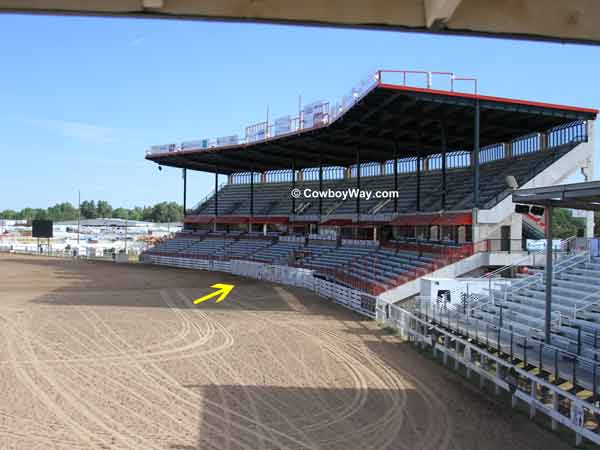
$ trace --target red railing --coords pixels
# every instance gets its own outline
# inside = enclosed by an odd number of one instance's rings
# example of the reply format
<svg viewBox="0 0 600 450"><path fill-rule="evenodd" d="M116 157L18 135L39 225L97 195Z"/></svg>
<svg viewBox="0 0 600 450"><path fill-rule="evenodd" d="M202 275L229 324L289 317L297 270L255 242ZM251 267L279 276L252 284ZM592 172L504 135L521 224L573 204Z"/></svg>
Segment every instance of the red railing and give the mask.
<svg viewBox="0 0 600 450"><path fill-rule="evenodd" d="M435 257L432 263L423 264L417 268L409 268L401 274L384 282L368 281L356 275L354 268L368 268L372 274L378 273L378 266L379 258L375 254L353 258L339 267L335 268L321 268L317 270L326 277L358 290L374 295L378 295L387 290L396 287L413 280L472 255L477 251L484 251L480 248L489 248L489 242L483 241L474 245L469 243L456 247L437 246L432 244L404 243L382 243L383 247L407 250L415 253L415 259L420 261L417 255L429 254ZM150 250L148 254L159 256L178 257L192 259L203 259L217 261L246 260L252 260L252 256L239 256L223 255L219 256L206 254L179 252L158 252ZM310 264L306 264L302 259L291 264L293 267L310 268ZM305 257L310 255L310 252L303 252Z"/></svg>

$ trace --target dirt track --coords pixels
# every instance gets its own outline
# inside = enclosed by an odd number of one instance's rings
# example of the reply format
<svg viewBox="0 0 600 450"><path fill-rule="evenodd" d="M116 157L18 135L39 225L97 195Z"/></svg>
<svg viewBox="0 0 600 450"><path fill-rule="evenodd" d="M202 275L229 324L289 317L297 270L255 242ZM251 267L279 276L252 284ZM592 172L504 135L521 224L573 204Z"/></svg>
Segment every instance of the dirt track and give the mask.
<svg viewBox="0 0 600 450"><path fill-rule="evenodd" d="M557 449L570 447L525 419L497 409L441 366L417 354L411 347L381 333L376 324L301 290L232 277L222 274L143 266L131 266L0 255L0 450L69 449L233 449L403 449ZM226 301L192 306L193 299L211 291L210 284L229 281L237 286Z"/></svg>

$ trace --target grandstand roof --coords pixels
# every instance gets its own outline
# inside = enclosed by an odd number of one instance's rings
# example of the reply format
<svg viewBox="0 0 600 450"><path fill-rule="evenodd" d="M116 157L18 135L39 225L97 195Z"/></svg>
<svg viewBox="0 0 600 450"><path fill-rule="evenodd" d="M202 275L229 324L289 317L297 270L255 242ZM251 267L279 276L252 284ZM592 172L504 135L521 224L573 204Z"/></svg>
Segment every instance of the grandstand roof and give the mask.
<svg viewBox="0 0 600 450"><path fill-rule="evenodd" d="M527 189L520 189L513 194L513 202L517 203L535 205L560 207L584 210L600 211L600 181L586 182Z"/></svg>
<svg viewBox="0 0 600 450"><path fill-rule="evenodd" d="M448 150L471 150L474 145L474 104L478 99L480 106L480 147L509 141L516 138L579 120L594 120L598 111L593 109L458 92L391 84L378 83L346 111L326 125L281 135L257 142L203 149L148 154L146 158L161 165L227 174L249 171L291 169L293 159L297 169L317 167L320 160L324 166L350 166L356 163L356 149L361 148L361 162L383 162L393 158L394 142L398 145L399 157L422 156L441 152L441 122L445 123Z"/></svg>

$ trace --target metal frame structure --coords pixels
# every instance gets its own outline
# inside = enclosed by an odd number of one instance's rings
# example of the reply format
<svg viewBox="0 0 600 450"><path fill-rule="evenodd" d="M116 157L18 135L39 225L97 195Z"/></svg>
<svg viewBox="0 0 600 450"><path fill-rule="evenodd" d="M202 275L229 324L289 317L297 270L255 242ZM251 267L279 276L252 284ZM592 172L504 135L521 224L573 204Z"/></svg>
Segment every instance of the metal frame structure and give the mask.
<svg viewBox="0 0 600 450"><path fill-rule="evenodd" d="M458 77L451 73L402 70L379 70L359 91L353 90L356 95L325 122L315 122L311 128L300 128L296 131L273 136L266 132L262 138L239 144L197 148L172 144L154 147L145 158L158 164L194 170L219 172L244 181L250 173L250 209L253 216L255 171L261 173L260 181L266 180L265 172L291 170L292 190L296 187L297 177L304 170L318 169L318 181L321 189L323 184L324 167L345 167L345 178L356 176L356 186L360 191L363 169L377 168L384 174L387 163L393 165L394 187L397 192L400 158L414 158L416 177L416 212L420 212L422 204L421 180L431 158L439 158L442 174L441 199L444 210L446 203L448 156L464 152L468 157L468 164L473 170L474 208L483 207L480 203L480 153L485 150L485 162L493 161L498 152L515 156L535 145L542 147L564 141L565 133L586 135L585 130L577 131L585 121L594 120L598 112L594 109L488 96L477 93L477 79ZM431 89L433 76L444 77L449 82L450 90ZM473 93L457 92L454 85L457 80L467 80L473 84ZM409 85L411 77L425 78L427 88ZM296 201L293 197L290 214L292 221L297 214ZM356 222L360 222L360 197L356 197ZM320 198L316 224L323 218L322 202ZM398 213L398 198L394 202L394 214ZM214 217L219 214L216 200ZM215 193L219 186L215 178ZM265 130L271 128L266 121Z"/></svg>
<svg viewBox="0 0 600 450"><path fill-rule="evenodd" d="M209 172L217 164L225 175L249 171L253 168L259 171L290 169L290 158L296 158L296 169L314 168L320 156L323 166L352 166L356 157L350 149L359 147L368 151L369 159L361 161L383 163L390 160L397 145L400 157L425 156L439 153L443 143L437 117L445 116L445 145L450 151L467 150L471 151L565 125L577 121L594 120L599 110L594 109L472 94L393 84L381 83L382 76L392 71L378 71L378 82L355 103L329 123L287 134L249 143L189 150L182 150L177 147L148 152L145 158L161 165ZM414 130L422 130L421 136Z"/></svg>
<svg viewBox="0 0 600 450"><path fill-rule="evenodd" d="M553 254L552 250L553 224L552 217L554 207L570 208L593 211L600 211L600 181L526 189L522 189L514 193L512 197L514 203L546 207L546 240L545 299L545 341L550 343L551 333L551 322L553 279Z"/></svg>

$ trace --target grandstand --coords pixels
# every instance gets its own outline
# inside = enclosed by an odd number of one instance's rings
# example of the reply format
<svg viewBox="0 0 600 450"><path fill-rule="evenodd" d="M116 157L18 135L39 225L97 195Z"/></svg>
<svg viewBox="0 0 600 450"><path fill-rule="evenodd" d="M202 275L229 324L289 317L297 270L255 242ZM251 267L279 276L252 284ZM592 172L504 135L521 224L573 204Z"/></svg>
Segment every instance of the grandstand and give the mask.
<svg viewBox="0 0 600 450"><path fill-rule="evenodd" d="M308 268L328 279L376 295L479 252L502 251L516 253L523 249L523 239L543 237L543 219L515 214L509 197L516 187L531 187L559 182L579 170L591 173L593 157L592 124L597 112L591 109L479 95L476 80L447 73L379 70L356 87L340 102L315 102L300 110L297 117L289 116L247 127L242 139L238 135L151 147L145 158L161 165L210 172L215 176L215 191L189 210L186 204L185 231L171 242L150 250L147 254L223 260L243 259ZM388 192L388 197L316 196L315 192L352 192ZM220 176L226 175L228 182L219 185ZM471 91L456 91L460 83ZM184 175L184 201L187 196ZM433 80L440 83L434 90Z"/></svg>
<svg viewBox="0 0 600 450"><path fill-rule="evenodd" d="M593 122L598 112L592 109L480 95L475 80L450 74L407 71L378 71L338 103L316 102L300 110L297 117L287 117L247 127L243 138L233 136L152 147L145 157L153 163L184 169L185 229L167 242L148 250L142 257L142 262L223 271L306 287L360 313L392 324L408 337L454 358L470 371L477 370L485 382L481 368L495 360L495 388L506 387L505 376L515 371L533 387L552 381L546 388L558 399L568 398L572 418L576 407L596 415L600 348L600 255L590 251L590 240L583 239L584 245L570 245L576 240L561 243L553 269L551 326L546 311L543 263L524 246L527 239L540 239L546 235L547 217L515 212L512 194L559 183L579 171L589 180L594 168ZM454 277L492 266L505 266L490 275L515 272L516 267L537 265L532 274L513 281L491 279L486 294L462 295L460 303L451 303L442 297L398 303L419 293L419 281L424 275ZM189 210L185 206L187 169L214 173L215 190ZM573 421L577 436L600 442L598 434ZM519 397L538 407L545 401L534 392ZM593 215L587 213L586 238L593 237ZM544 410L554 422L563 418L556 408ZM456 91L457 83L472 83L472 92ZM434 79L447 84L439 88L432 85ZM227 183L219 184L219 175L227 177ZM388 194L363 196L360 192ZM536 369L535 380L528 370ZM416 82L422 75L425 85Z"/></svg>

